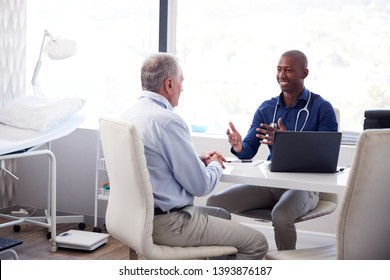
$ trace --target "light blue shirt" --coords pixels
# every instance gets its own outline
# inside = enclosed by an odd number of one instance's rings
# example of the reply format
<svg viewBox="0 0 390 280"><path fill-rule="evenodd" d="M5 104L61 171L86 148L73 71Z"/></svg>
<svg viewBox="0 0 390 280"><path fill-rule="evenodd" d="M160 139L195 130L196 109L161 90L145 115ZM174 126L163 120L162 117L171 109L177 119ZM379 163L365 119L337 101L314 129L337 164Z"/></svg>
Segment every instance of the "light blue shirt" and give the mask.
<svg viewBox="0 0 390 280"><path fill-rule="evenodd" d="M137 104L128 110L123 114L122 118L135 124L141 133L145 149L145 155L153 189L155 207L158 207L165 211L175 207L180 207L193 204L194 196L203 196L209 194L215 187L222 175L222 167L218 162L213 161L206 167L195 150L189 130L183 119L173 111L171 104L162 96L156 93L148 91L143 91Z"/></svg>

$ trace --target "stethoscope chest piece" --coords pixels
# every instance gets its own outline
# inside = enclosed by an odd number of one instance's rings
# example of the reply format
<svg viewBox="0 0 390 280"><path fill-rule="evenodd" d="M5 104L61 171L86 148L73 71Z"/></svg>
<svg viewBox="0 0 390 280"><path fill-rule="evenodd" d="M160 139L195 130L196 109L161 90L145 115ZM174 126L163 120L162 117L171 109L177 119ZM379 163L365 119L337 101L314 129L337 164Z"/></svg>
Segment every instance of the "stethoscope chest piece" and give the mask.
<svg viewBox="0 0 390 280"><path fill-rule="evenodd" d="M274 122L273 122L269 124L272 128L277 128L277 124Z"/></svg>

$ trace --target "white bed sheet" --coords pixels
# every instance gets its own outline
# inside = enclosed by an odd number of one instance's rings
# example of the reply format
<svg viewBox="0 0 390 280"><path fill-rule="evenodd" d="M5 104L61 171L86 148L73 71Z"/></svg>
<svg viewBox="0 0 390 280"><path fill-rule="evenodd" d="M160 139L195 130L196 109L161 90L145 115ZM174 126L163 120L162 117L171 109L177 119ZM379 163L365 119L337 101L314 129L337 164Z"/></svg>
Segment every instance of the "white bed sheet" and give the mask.
<svg viewBox="0 0 390 280"><path fill-rule="evenodd" d="M22 129L0 124L0 156L6 154L15 152L36 146L39 146L67 135L74 131L85 119L85 116L81 114L76 114L71 117L60 124L45 131L41 132L34 130L26 129Z"/></svg>

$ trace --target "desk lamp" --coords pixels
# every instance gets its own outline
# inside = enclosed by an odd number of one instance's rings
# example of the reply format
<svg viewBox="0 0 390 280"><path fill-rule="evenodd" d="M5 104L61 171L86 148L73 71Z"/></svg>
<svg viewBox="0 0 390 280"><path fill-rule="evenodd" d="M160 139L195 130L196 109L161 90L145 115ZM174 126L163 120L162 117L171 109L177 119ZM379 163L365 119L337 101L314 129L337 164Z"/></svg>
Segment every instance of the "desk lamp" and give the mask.
<svg viewBox="0 0 390 280"><path fill-rule="evenodd" d="M73 56L77 52L78 48L76 42L72 40L66 39L54 39L50 33L46 30L44 30L44 34L37 63L36 64L31 82L35 93L35 95L43 96L37 80L42 62L42 53L45 48L49 57L54 60L59 60L66 59ZM45 46L46 38L50 39Z"/></svg>

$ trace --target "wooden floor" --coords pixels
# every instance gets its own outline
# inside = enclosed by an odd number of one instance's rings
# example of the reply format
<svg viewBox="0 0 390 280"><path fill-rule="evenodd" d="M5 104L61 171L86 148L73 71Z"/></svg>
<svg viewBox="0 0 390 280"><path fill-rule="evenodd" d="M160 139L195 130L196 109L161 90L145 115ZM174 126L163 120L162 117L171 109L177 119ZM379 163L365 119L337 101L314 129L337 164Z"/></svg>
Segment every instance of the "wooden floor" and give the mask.
<svg viewBox="0 0 390 280"><path fill-rule="evenodd" d="M108 242L100 247L91 252L85 251L61 248L58 248L56 252L51 252L49 239L47 239L47 229L42 227L37 226L30 224L22 224L20 232L14 232L12 226L0 228L0 237L22 240L24 243L13 248L17 253L20 260L129 260L129 250L127 246L113 238L110 236ZM57 227L57 235L71 229L79 230L78 224L59 224ZM85 230L88 231L92 231L93 227L87 226ZM0 224L6 221L0 219Z"/></svg>

